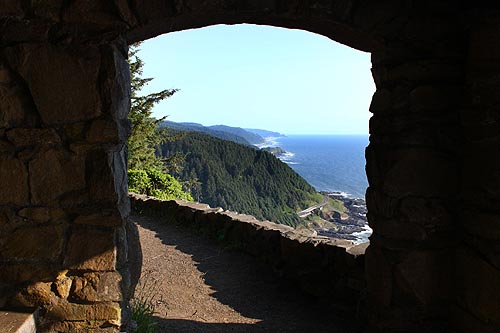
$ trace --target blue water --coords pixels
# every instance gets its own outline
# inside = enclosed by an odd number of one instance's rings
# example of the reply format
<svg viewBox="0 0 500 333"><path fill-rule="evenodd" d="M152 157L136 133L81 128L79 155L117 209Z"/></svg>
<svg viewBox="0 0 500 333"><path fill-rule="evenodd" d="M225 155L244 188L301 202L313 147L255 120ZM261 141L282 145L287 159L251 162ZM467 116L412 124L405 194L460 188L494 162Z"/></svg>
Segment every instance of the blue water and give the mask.
<svg viewBox="0 0 500 333"><path fill-rule="evenodd" d="M349 197L364 198L367 186L367 182L365 170L365 149L368 144L368 135L334 135L330 136L316 135L291 135L286 137L274 138L269 138L266 146L278 146L289 152L280 158L319 191L334 192L332 191L345 192Z"/></svg>

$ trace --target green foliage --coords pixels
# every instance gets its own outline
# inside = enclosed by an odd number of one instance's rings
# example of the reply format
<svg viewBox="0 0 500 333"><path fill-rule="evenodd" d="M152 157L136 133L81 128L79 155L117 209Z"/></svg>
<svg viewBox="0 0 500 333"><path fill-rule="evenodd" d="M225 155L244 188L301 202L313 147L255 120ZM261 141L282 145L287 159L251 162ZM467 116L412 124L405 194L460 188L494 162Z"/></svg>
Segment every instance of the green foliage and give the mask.
<svg viewBox="0 0 500 333"><path fill-rule="evenodd" d="M136 289L134 297L130 302L132 315L132 319L136 322L137 326L136 333L157 333L157 323L153 317L157 313L156 310L155 300L158 296L157 288L155 282L147 275L142 277L140 282Z"/></svg>
<svg viewBox="0 0 500 333"><path fill-rule="evenodd" d="M192 196L188 193L183 191L182 186L174 177L161 171L156 169L140 170L131 169L128 171L129 187L129 191L149 195L165 200L182 199L184 200L193 201Z"/></svg>
<svg viewBox="0 0 500 333"><path fill-rule="evenodd" d="M252 215L259 219L267 219L274 222L295 226L301 223L296 212L323 201L323 196L317 193L314 188L288 166L270 153L216 138L198 132L188 132L180 139L173 142L168 142L161 145L161 152L165 157L179 152L186 155L184 168L180 172L173 174L189 183L196 185L196 194L192 191L196 198L214 207L218 206L231 210Z"/></svg>
<svg viewBox="0 0 500 333"><path fill-rule="evenodd" d="M336 199L330 198L326 207L324 207L330 210L336 211L342 214L345 214L347 210L347 209L342 201Z"/></svg>
<svg viewBox="0 0 500 333"><path fill-rule="evenodd" d="M166 90L146 95L140 95L141 89L153 79L151 78L142 78L144 62L137 56L138 49L136 44L129 49L129 62L131 74L131 109L129 115L131 123L131 134L128 141L128 150L129 154L128 165L129 189L133 192L150 195L164 200L177 199L193 200L191 195L183 191L180 183L166 172L169 166L171 170L178 170L183 156L179 154L174 154L167 160L156 156L156 149L160 144L177 138L167 134L166 129L159 128L160 123L166 118L156 119L152 117L152 109L156 104L173 95L177 90Z"/></svg>
<svg viewBox="0 0 500 333"><path fill-rule="evenodd" d="M153 78L142 78L144 62L137 56L138 48L138 44L130 47L129 55L128 59L131 73L131 109L129 113L129 118L131 122L131 134L128 141L128 148L129 156L128 165L129 169L162 169L164 166L164 161L156 156L156 147L162 143L170 139L165 130L160 129L159 124L164 121L166 117L159 119L152 118L152 110L155 105L171 96L177 91L176 89L164 90L159 92L146 95L140 95L140 92Z"/></svg>
<svg viewBox="0 0 500 333"><path fill-rule="evenodd" d="M132 318L137 324L137 328L136 333L157 333L157 323L153 317L155 313L155 308L154 304L146 299L139 299L137 300L132 300L131 305L132 314Z"/></svg>
<svg viewBox="0 0 500 333"><path fill-rule="evenodd" d="M145 170L129 169L128 172L128 177L129 191L137 193L147 193L151 188L152 190L152 185L151 180Z"/></svg>

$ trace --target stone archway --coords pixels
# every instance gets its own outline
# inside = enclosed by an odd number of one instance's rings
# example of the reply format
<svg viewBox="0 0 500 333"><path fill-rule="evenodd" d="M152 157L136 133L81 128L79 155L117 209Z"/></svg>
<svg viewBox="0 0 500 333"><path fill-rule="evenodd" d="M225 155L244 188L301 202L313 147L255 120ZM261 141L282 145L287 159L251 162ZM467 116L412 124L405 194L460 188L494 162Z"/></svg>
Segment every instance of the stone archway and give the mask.
<svg viewBox="0 0 500 333"><path fill-rule="evenodd" d="M0 111L0 306L41 306L46 330L90 329L116 331L122 319L120 309L125 307L129 282L125 220L128 214L125 169L129 81L126 63L126 43L141 40L166 32L223 23L254 23L309 30L372 53L373 73L377 88L370 109L374 115L370 125L371 143L367 150L367 171L370 187L367 194L370 224L375 231L367 254L368 308L370 327L384 331L437 331L451 326L461 331L494 331L499 328L500 276L498 259L500 206L499 116L496 87L500 48L496 36L500 26L500 12L478 6L461 7L453 1L283 1L234 1L230 0L144 1L53 1L12 1L0 4Z"/></svg>

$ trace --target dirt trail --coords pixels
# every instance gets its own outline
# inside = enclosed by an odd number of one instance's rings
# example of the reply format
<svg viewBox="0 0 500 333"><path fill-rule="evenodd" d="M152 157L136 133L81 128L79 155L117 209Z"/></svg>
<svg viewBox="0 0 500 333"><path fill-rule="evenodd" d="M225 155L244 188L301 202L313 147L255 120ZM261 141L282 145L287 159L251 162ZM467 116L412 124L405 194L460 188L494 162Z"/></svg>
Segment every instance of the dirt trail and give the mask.
<svg viewBox="0 0 500 333"><path fill-rule="evenodd" d="M141 281L137 289L139 293L154 286L155 299L157 304L159 332L333 332L353 332L346 324L346 319L338 318L334 313L297 291L294 286L284 282L265 265L248 255L223 249L213 241L194 234L182 227L158 221L149 217L133 216L132 218L138 225L143 257L143 263Z"/></svg>

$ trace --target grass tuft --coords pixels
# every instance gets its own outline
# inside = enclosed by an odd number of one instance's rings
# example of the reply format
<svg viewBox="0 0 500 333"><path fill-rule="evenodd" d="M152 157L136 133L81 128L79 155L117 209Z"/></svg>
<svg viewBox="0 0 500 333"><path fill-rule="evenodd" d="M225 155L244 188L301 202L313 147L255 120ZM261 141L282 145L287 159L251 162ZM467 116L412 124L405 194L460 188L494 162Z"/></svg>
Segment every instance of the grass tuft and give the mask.
<svg viewBox="0 0 500 333"><path fill-rule="evenodd" d="M155 297L157 296L157 291L154 283L149 284L145 283L140 285L140 288L137 289L135 297L130 302L132 314L132 319L136 322L137 326L136 333L157 333L157 323L154 317L156 313Z"/></svg>

